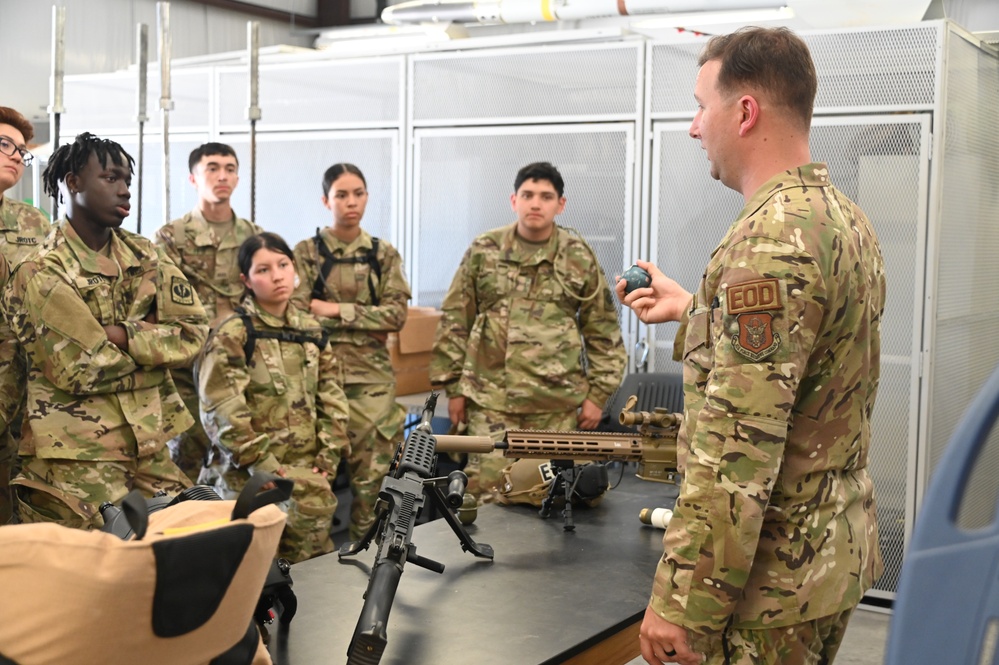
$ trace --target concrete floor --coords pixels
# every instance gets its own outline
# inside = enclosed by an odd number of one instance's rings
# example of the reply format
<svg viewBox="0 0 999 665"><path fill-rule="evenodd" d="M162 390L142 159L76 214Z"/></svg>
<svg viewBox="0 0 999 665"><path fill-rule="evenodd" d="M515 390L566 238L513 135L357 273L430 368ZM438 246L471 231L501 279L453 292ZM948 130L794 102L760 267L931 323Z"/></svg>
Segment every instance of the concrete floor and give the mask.
<svg viewBox="0 0 999 665"><path fill-rule="evenodd" d="M842 646L835 660L835 665L881 665L884 659L890 615L884 612L865 609L862 607L857 610L852 617ZM625 665L645 665L645 661L640 657L631 661Z"/></svg>

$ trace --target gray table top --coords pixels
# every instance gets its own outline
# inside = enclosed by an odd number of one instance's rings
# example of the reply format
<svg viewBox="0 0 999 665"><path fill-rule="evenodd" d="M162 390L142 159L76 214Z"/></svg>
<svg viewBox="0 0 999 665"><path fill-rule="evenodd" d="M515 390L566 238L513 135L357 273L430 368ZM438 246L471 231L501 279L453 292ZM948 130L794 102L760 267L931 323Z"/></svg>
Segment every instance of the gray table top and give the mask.
<svg viewBox="0 0 999 665"><path fill-rule="evenodd" d="M473 540L490 544L496 553L493 562L462 551L459 540L442 518L416 527L412 541L418 554L445 564L446 570L440 575L408 562L404 568L387 626L388 644L381 660L382 665L443 665L473 662L484 665L563 662L633 623L644 613L662 546L662 531L639 523L640 508L672 505L672 486L637 480L630 465L620 486L608 492L599 506L574 510L576 529L566 533L560 511L543 520L532 506L483 506L468 531ZM340 561L335 553L297 564L291 570L299 612L288 627L273 627L270 649L276 665L313 665L346 662L347 648L359 614L376 548L374 542L366 551Z"/></svg>

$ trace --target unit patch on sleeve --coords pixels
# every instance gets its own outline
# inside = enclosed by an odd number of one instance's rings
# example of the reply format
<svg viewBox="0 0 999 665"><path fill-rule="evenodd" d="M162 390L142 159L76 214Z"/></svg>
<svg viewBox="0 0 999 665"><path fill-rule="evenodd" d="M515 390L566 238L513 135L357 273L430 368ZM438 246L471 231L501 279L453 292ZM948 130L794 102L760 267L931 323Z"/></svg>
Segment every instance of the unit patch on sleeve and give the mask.
<svg viewBox="0 0 999 665"><path fill-rule="evenodd" d="M780 284L776 278L769 278L732 285L726 288L726 314L734 317L738 327L737 332L733 332L731 343L736 352L753 362L758 362L772 355L781 347L782 341L780 334L774 330L774 312L783 309Z"/></svg>
<svg viewBox="0 0 999 665"><path fill-rule="evenodd" d="M193 290L189 283L183 278L174 276L172 279L171 286L171 298L173 302L182 305L194 305Z"/></svg>

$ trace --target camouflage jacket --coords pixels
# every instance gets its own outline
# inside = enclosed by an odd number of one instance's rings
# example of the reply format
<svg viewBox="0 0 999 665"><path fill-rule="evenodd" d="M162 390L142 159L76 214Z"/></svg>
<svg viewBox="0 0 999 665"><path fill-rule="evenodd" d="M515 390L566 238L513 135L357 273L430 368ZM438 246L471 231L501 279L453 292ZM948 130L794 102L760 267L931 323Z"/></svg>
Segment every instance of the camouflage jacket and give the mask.
<svg viewBox="0 0 999 665"><path fill-rule="evenodd" d="M4 292L4 307L13 331L25 351L28 365L27 404L20 454L44 458L90 460L127 460L150 454L193 424L167 370L190 362L202 346L209 332L203 308L186 278L149 240L118 228L112 233L108 258L89 249L65 220L34 255L15 269ZM121 325L129 338L126 352L110 342L102 326Z"/></svg>
<svg viewBox="0 0 999 665"><path fill-rule="evenodd" d="M310 341L296 341L261 338L256 339L251 359L246 358L247 329L242 318L236 314L222 322L210 337L197 368L202 423L211 440L223 449L229 467L273 472L283 464L296 466L313 465L335 474L341 450L347 447L347 401L339 381L335 356L324 338L319 323L310 315L290 305L283 320L264 311L249 296L242 305L255 331L288 332L308 337Z"/></svg>
<svg viewBox="0 0 999 665"><path fill-rule="evenodd" d="M39 247L51 231L52 225L39 209L23 202L12 200L5 196L0 196L0 251L5 257L11 269L25 259L28 255Z"/></svg>
<svg viewBox="0 0 999 665"><path fill-rule="evenodd" d="M5 316L0 315L0 438L6 434L7 428L14 418L21 404L23 398L26 378L23 354L10 328ZM6 258L0 252L0 294L6 285L9 277L9 266ZM7 444L6 440L0 439L0 447ZM0 459L4 459L1 452Z"/></svg>
<svg viewBox="0 0 999 665"><path fill-rule="evenodd" d="M246 220L235 216L232 230L223 237L217 237L213 224L205 220L200 210L196 208L191 212L161 227L156 233L156 242L183 272L196 290L211 323L216 323L230 314L244 296L244 288L239 278L240 273L237 263L238 248L249 237L261 232L258 226Z"/></svg>
<svg viewBox="0 0 999 665"><path fill-rule="evenodd" d="M677 338L677 360L683 355L685 420L678 442L679 462L685 473L674 516L664 537L665 554L658 567L650 606L665 619L701 633L720 632L729 620L737 628L761 629L805 622L853 607L882 571L871 479L867 473L871 416L879 379L881 319L885 295L883 259L875 232L862 210L831 185L825 164L809 164L773 177L755 193L712 255Z"/></svg>
<svg viewBox="0 0 999 665"><path fill-rule="evenodd" d="M386 333L399 331L407 319L407 305L411 292L403 271L402 259L395 247L379 238L377 257L381 272L380 280L366 262L334 264L325 282L325 300L340 303L340 317L320 318L321 325L328 331L333 348L344 374L344 383L394 383L395 379L385 340ZM294 254L300 282L293 296L297 305L308 312L312 292L323 262L312 237L295 245ZM372 237L363 230L353 242L347 244L334 237L328 227L320 231L321 239L337 258L363 257L372 247ZM372 300L369 278L379 301L376 306Z"/></svg>
<svg viewBox="0 0 999 665"><path fill-rule="evenodd" d="M445 386L448 397L462 395L482 407L509 413L561 412L577 408L586 397L601 408L621 382L626 359L615 304L595 254L581 237L559 226L546 244L534 248L516 240L515 224L490 231L476 238L465 254L442 305L443 315L435 339L430 367L431 383ZM581 356L584 344L589 371L584 372Z"/></svg>

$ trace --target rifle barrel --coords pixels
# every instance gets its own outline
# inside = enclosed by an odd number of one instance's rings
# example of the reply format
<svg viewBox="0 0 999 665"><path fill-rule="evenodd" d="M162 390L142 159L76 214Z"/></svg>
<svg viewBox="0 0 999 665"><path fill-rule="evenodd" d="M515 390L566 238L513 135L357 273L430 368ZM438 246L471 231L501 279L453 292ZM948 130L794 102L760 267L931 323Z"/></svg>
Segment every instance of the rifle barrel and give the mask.
<svg viewBox="0 0 999 665"><path fill-rule="evenodd" d="M437 443L436 448L436 453L487 453L493 451L497 446L490 437L482 436L448 435L435 435Z"/></svg>

